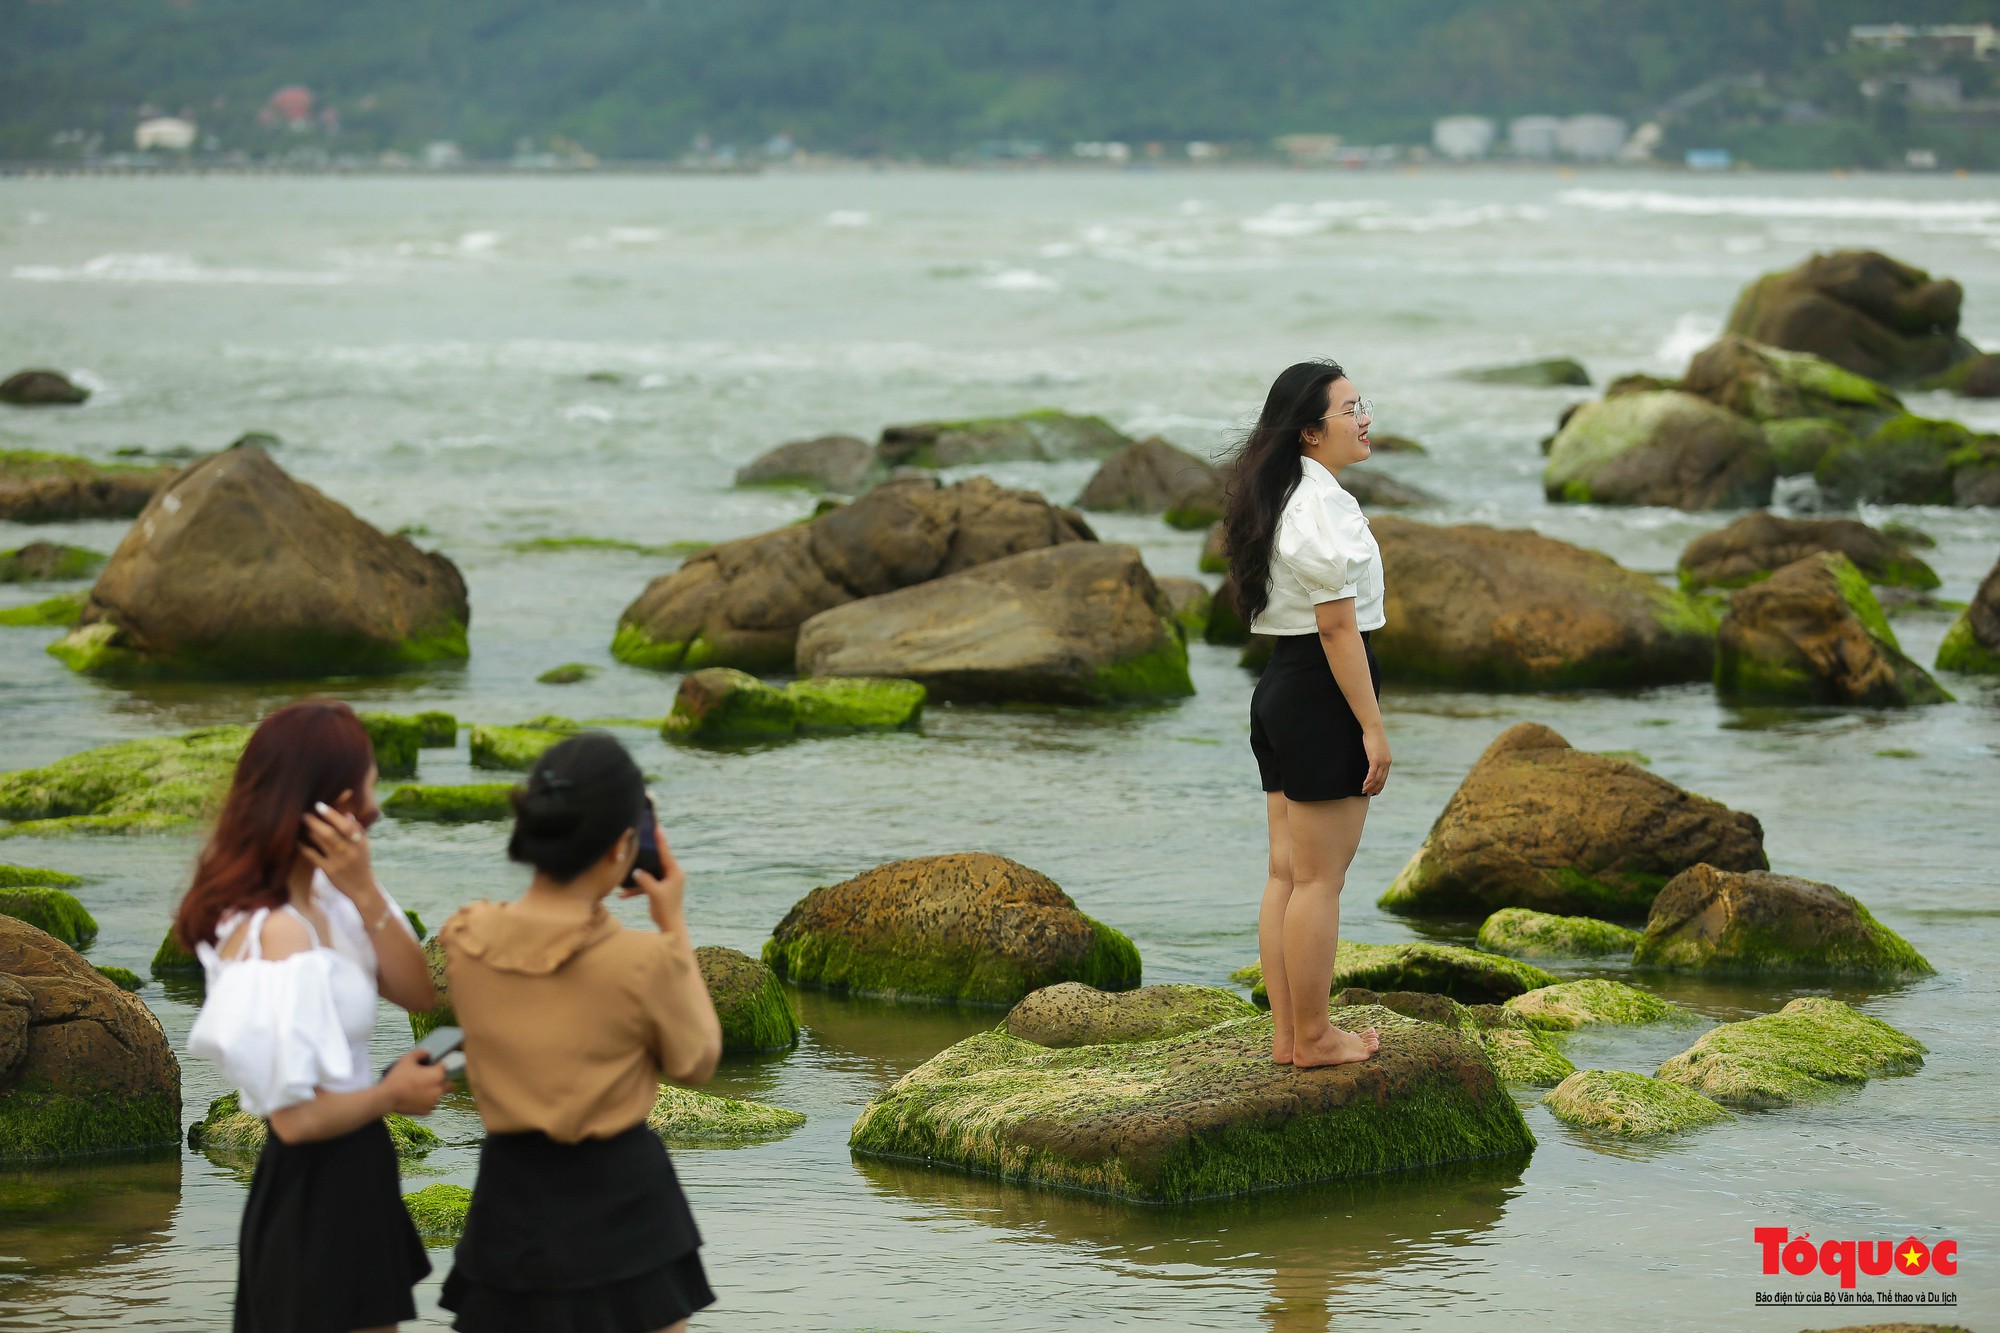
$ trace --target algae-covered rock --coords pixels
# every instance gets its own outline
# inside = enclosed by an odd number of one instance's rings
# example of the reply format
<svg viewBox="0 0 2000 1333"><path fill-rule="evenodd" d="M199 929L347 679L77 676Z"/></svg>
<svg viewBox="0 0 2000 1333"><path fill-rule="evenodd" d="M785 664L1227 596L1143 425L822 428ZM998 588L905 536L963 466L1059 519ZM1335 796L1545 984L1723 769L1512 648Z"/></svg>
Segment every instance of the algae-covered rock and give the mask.
<svg viewBox="0 0 2000 1333"><path fill-rule="evenodd" d="M1848 558L1870 583L1928 590L1941 586L1936 571L1890 536L1855 519L1792 519L1760 510L1695 539L1683 550L1677 571L1682 588L1692 591L1707 587L1731 589L1766 580L1779 569L1820 552L1836 552Z"/></svg>
<svg viewBox="0 0 2000 1333"><path fill-rule="evenodd" d="M200 980L204 978L204 970L199 960L190 952L182 947L169 927L149 964L150 975L156 978L187 979Z"/></svg>
<svg viewBox="0 0 2000 1333"><path fill-rule="evenodd" d="M94 970L74 949L27 923L0 915L0 1163L52 1159L171 1144L179 1138L180 1068L158 1019L143 1002Z"/></svg>
<svg viewBox="0 0 2000 1333"><path fill-rule="evenodd" d="M420 726L420 748L454 748L459 724L454 714L442 711L426 711L413 715Z"/></svg>
<svg viewBox="0 0 2000 1333"><path fill-rule="evenodd" d="M1177 1036L1257 1013L1255 1007L1232 992L1213 987L1189 985L1154 985L1121 992L1106 992L1074 981L1036 990L1016 1004L1002 1021L1000 1031L1044 1047L1063 1048L1108 1043L1146 1042Z"/></svg>
<svg viewBox="0 0 2000 1333"><path fill-rule="evenodd" d="M1197 579L1182 577L1163 577L1155 579L1157 586L1166 599L1176 623L1180 626L1186 641L1193 642L1203 637L1209 623L1213 598L1207 587Z"/></svg>
<svg viewBox="0 0 2000 1333"><path fill-rule="evenodd" d="M1778 1107L1821 1097L1879 1076L1910 1073L1921 1067L1926 1049L1920 1042L1838 1001L1813 996L1793 1000L1777 1013L1714 1028L1699 1038L1691 1048L1660 1065L1656 1077L1690 1088L1725 1105L1747 1109Z"/></svg>
<svg viewBox="0 0 2000 1333"><path fill-rule="evenodd" d="M1378 1029L1381 1049L1366 1062L1302 1071L1271 1061L1272 1024L1268 1016L1243 1018L1166 1040L1051 1050L999 1032L978 1033L932 1058L872 1100L851 1129L849 1148L864 1156L910 1159L1024 1183L1152 1202L1178 1202L1481 1158L1526 1155L1535 1141L1491 1064L1475 1042L1451 1027L1404 1017L1383 1007L1342 1010L1342 1027Z"/></svg>
<svg viewBox="0 0 2000 1333"><path fill-rule="evenodd" d="M1075 503L1086 511L1125 512L1143 514L1166 513L1190 493L1215 484L1218 474L1216 468L1206 460L1155 437L1133 444L1106 460L1092 476Z"/></svg>
<svg viewBox="0 0 2000 1333"><path fill-rule="evenodd" d="M0 818L21 821L5 832L9 835L47 836L65 833L127 833L181 828L210 816L219 805L250 732L249 727L227 726L202 729L181 736L126 741L85 751L40 768L0 774Z"/></svg>
<svg viewBox="0 0 2000 1333"><path fill-rule="evenodd" d="M530 770L548 748L576 734L581 729L574 723L560 718L542 718L520 726L474 724L469 733L470 758L473 767L488 770L524 772Z"/></svg>
<svg viewBox="0 0 2000 1333"><path fill-rule="evenodd" d="M1813 478L1828 501L1835 504L1928 504L1967 507L2000 503L1993 489L1994 474L2000 469L2000 437L1976 434L1959 423L1901 413L1865 435L1833 444L1822 453L1813 467Z"/></svg>
<svg viewBox="0 0 2000 1333"><path fill-rule="evenodd" d="M1447 804L1419 849L1379 901L1384 910L1411 915L1483 915L1510 905L1564 915L1584 915L1619 921L1643 919L1658 891L1673 875L1702 862L1739 870L1768 869L1761 826L1755 817L1694 794L1623 759L1576 750L1554 730L1532 722L1512 726L1488 747Z"/></svg>
<svg viewBox="0 0 2000 1333"><path fill-rule="evenodd" d="M555 685L564 685L582 683L596 676L600 669L591 664L579 663L568 663L546 670L536 677L537 683Z"/></svg>
<svg viewBox="0 0 2000 1333"><path fill-rule="evenodd" d="M1564 357L1465 371L1461 377L1472 382L1533 387L1587 386L1591 383L1587 370L1572 358Z"/></svg>
<svg viewBox="0 0 2000 1333"><path fill-rule="evenodd" d="M721 1146L782 1137L806 1122L805 1114L761 1102L703 1093L664 1083L654 1106L646 1121L648 1127L668 1145Z"/></svg>
<svg viewBox="0 0 2000 1333"><path fill-rule="evenodd" d="M1468 1004L1492 1004L1557 981L1551 973L1512 959L1463 947L1426 942L1380 945L1342 939L1337 946L1332 983L1334 990L1357 987L1376 992L1421 992L1455 999ZM1269 1004L1260 964L1251 964L1230 975L1252 987L1252 1002L1263 1008Z"/></svg>
<svg viewBox="0 0 2000 1333"><path fill-rule="evenodd" d="M1092 704L1181 697L1193 693L1185 647L1170 606L1134 547L1081 541L1022 553L891 593L851 602L815 616L800 629L796 661L801 674L905 678L920 682L937 698L957 701Z"/></svg>
<svg viewBox="0 0 2000 1333"><path fill-rule="evenodd" d="M1505 908L1489 916L1481 925L1475 942L1480 950L1522 958L1588 958L1630 954L1640 938L1640 932L1589 917L1551 915L1524 908Z"/></svg>
<svg viewBox="0 0 2000 1333"><path fill-rule="evenodd" d="M1731 1119L1731 1113L1706 1097L1679 1085L1623 1070L1587 1070L1572 1074L1542 1099L1556 1117L1567 1124L1635 1139L1654 1138L1686 1132Z"/></svg>
<svg viewBox="0 0 2000 1333"><path fill-rule="evenodd" d="M1694 356L1681 383L1683 388L1741 416L1766 425L1779 421L1824 420L1855 434L1865 434L1903 409L1899 398L1881 383L1811 354L1778 348L1730 333Z"/></svg>
<svg viewBox="0 0 2000 1333"><path fill-rule="evenodd" d="M1965 610L1948 630L1937 655L1936 665L1939 669L1974 674L2000 675L2000 559L1982 580Z"/></svg>
<svg viewBox="0 0 2000 1333"><path fill-rule="evenodd" d="M1209 619L1203 637L1207 643L1231 646L1249 644L1252 638L1248 623L1243 614L1233 577L1226 577L1211 598Z"/></svg>
<svg viewBox="0 0 2000 1333"><path fill-rule="evenodd" d="M711 667L689 673L682 680L672 709L661 730L667 740L702 742L788 738L803 733L898 729L918 725L927 692L923 685L910 680L820 677L774 686L735 668Z"/></svg>
<svg viewBox="0 0 2000 1333"><path fill-rule="evenodd" d="M366 711L357 714L369 737L380 777L394 779L414 776L417 770L418 756L425 732L425 724L419 717Z"/></svg>
<svg viewBox="0 0 2000 1333"><path fill-rule="evenodd" d="M420 1238L427 1248L454 1245L462 1235L472 1198L472 1191L465 1187L439 1182L403 1196L403 1201Z"/></svg>
<svg viewBox="0 0 2000 1333"><path fill-rule="evenodd" d="M89 578L101 568L106 557L95 551L58 543L37 541L0 554L0 584L67 581Z"/></svg>
<svg viewBox="0 0 2000 1333"><path fill-rule="evenodd" d="M129 993L138 991L145 985L145 981L135 971L115 965L96 964L94 970L121 989Z"/></svg>
<svg viewBox="0 0 2000 1333"><path fill-rule="evenodd" d="M87 598L82 594L64 593L32 603L0 611L0 626L35 628L65 627L75 625L81 617Z"/></svg>
<svg viewBox="0 0 2000 1333"><path fill-rule="evenodd" d="M85 882L81 877L54 870L0 863L0 888L13 888L42 886L72 888Z"/></svg>
<svg viewBox="0 0 2000 1333"><path fill-rule="evenodd" d="M85 402L90 395L89 389L75 383L62 373L55 370L32 368L16 372L0 382L0 403L23 407L76 405Z"/></svg>
<svg viewBox="0 0 2000 1333"><path fill-rule="evenodd" d="M515 786L507 783L444 785L405 784L394 791L382 802L383 814L395 819L439 823L465 823L503 821L512 818L511 796Z"/></svg>
<svg viewBox="0 0 2000 1333"><path fill-rule="evenodd" d="M1198 560L1198 567L1202 573L1228 573L1227 535L1225 525L1218 520L1207 528Z"/></svg>
<svg viewBox="0 0 2000 1333"><path fill-rule="evenodd" d="M1635 965L1666 970L1719 973L1836 975L1896 980L1932 975L1935 970L1905 939L1878 923L1861 903L1832 885L1763 871L1729 872L1698 864L1671 880L1653 904L1646 929L1634 956Z"/></svg>
<svg viewBox="0 0 2000 1333"><path fill-rule="evenodd" d="M1713 668L1713 619L1694 600L1646 575L1622 567L1605 555L1524 530L1498 530L1478 524L1442 527L1384 515L1371 520L1385 569L1387 624L1370 639L1386 679L1490 689L1531 690L1632 687L1706 680Z"/></svg>
<svg viewBox="0 0 2000 1333"><path fill-rule="evenodd" d="M219 1163L239 1165L254 1163L268 1136L267 1120L241 1110L239 1095L233 1091L211 1101L202 1120L188 1127L186 1145ZM420 1158L443 1142L435 1132L409 1116L392 1113L383 1118L397 1157L407 1160Z"/></svg>
<svg viewBox="0 0 2000 1333"><path fill-rule="evenodd" d="M101 466L79 457L33 451L0 449L0 520L33 523L135 517L176 474L175 467Z"/></svg>
<svg viewBox="0 0 2000 1333"><path fill-rule="evenodd" d="M1545 1032L1531 1028L1500 1027L1478 1030L1472 1033L1503 1082L1511 1086L1534 1087L1551 1087L1559 1084L1575 1073L1575 1066Z"/></svg>
<svg viewBox="0 0 2000 1333"><path fill-rule="evenodd" d="M38 886L34 887L0 887L0 914L32 925L74 949L87 949L98 936L98 925L92 916L75 897L59 887Z"/></svg>
<svg viewBox="0 0 2000 1333"><path fill-rule="evenodd" d="M436 1028L458 1025L451 998L443 939L434 936L424 941L423 950L430 979L434 989L435 1002L431 1010L411 1011L408 1015L413 1041L420 1041Z"/></svg>
<svg viewBox="0 0 2000 1333"><path fill-rule="evenodd" d="M1553 1086L1574 1071L1574 1066L1551 1038L1503 1006L1488 1004L1465 1005L1442 995L1425 992L1376 992L1363 987L1347 987L1333 994L1329 1007L1334 1012L1354 1006L1379 1005L1406 1016L1451 1027L1476 1040L1503 1081L1515 1086Z"/></svg>
<svg viewBox="0 0 2000 1333"><path fill-rule="evenodd" d="M1741 292L1728 320L1728 331L1771 346L1809 353L1874 380L1903 384L1937 373L1977 353L1958 333L1963 292L1959 285L1873 251L1841 251L1815 255L1796 268L1764 275Z"/></svg>
<svg viewBox="0 0 2000 1333"><path fill-rule="evenodd" d="M1544 1031L1567 1032L1595 1025L1639 1026L1664 1021L1693 1021L1694 1016L1680 1006L1623 982L1600 978L1585 978L1539 988L1508 1000L1504 1006L1531 1026Z"/></svg>
<svg viewBox="0 0 2000 1333"><path fill-rule="evenodd" d="M773 1051L797 1045L799 1024L790 999L774 971L766 964L736 950L720 946L702 946L696 949L696 962L721 1024L724 1053Z"/></svg>
<svg viewBox="0 0 2000 1333"><path fill-rule="evenodd" d="M1770 503L1777 470L1768 442L1753 422L1693 394L1673 390L1623 395L1586 404L1571 416L1552 441L1544 474L1544 491L1551 501L1630 505L1663 505L1691 511L1750 507Z"/></svg>
<svg viewBox="0 0 2000 1333"><path fill-rule="evenodd" d="M1112 456L1134 442L1099 417L1044 409L1004 417L928 422L884 428L876 450L880 462L889 467L946 468L976 463L1033 460L1049 461Z"/></svg>
<svg viewBox="0 0 2000 1333"><path fill-rule="evenodd" d="M1123 934L1089 917L1050 878L1001 856L966 853L894 861L833 886L816 888L787 913L763 948L763 959L783 979L799 985L897 999L1009 1007L1034 990L1063 981L1080 981L1104 990L1128 990L1140 984L1141 964L1137 951Z"/></svg>
<svg viewBox="0 0 2000 1333"><path fill-rule="evenodd" d="M450 560L377 530L322 493L289 477L262 449L250 444L213 455L182 471L141 513L92 588L80 625L48 650L80 673L121 677L311 678L398 671L466 657L469 614L464 581Z"/></svg>
<svg viewBox="0 0 2000 1333"><path fill-rule="evenodd" d="M832 435L782 444L767 451L735 472L735 486L797 486L854 495L865 489L867 482L881 470L874 447L854 436Z"/></svg>
<svg viewBox="0 0 2000 1333"><path fill-rule="evenodd" d="M1715 682L1719 694L1739 700L1889 707L1944 703L1952 697L1920 666L1905 656L1865 577L1841 553L1821 552L1790 564L1763 581L1735 591L1718 631Z"/></svg>

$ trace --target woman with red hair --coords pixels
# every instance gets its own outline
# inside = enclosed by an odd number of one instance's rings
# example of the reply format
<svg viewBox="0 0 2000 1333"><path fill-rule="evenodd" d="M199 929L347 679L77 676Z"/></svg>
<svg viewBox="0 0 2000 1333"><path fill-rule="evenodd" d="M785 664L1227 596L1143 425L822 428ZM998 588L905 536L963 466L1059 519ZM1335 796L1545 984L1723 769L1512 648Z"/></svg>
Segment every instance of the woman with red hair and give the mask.
<svg viewBox="0 0 2000 1333"><path fill-rule="evenodd" d="M377 1082L369 1052L378 995L408 1010L427 1010L436 1002L424 955L401 909L374 880L365 830L379 817L373 747L353 710L335 700L308 700L281 708L263 721L248 741L220 816L175 919L175 937L201 959L208 982L204 1004L189 1036L190 1053L212 1061L239 1092L241 1109L270 1123L242 1221L234 1322L236 1333L343 1333L387 1328L416 1315L411 1289L430 1271L424 1249L401 1202L397 1164L383 1118L388 1113L429 1114L446 1087L446 1071L408 1052Z"/></svg>

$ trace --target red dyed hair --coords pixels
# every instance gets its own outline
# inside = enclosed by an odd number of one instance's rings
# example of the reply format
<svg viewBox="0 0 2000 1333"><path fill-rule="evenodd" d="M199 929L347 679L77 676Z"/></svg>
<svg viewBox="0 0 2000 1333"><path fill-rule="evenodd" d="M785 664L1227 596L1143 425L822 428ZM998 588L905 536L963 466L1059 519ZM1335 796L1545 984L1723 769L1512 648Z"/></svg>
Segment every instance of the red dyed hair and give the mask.
<svg viewBox="0 0 2000 1333"><path fill-rule="evenodd" d="M256 728L240 758L215 831L200 855L193 881L176 914L173 932L184 949L214 938L218 923L232 912L279 907L288 900L287 882L299 855L304 815L317 802L336 803L345 791L359 798L375 756L367 732L349 705L332 699L308 699L274 711Z"/></svg>

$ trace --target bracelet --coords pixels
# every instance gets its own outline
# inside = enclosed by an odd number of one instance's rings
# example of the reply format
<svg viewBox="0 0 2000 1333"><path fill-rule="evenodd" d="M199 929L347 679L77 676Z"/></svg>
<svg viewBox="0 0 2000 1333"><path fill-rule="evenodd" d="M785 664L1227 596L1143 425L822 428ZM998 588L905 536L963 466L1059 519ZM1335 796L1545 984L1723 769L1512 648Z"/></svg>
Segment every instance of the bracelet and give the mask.
<svg viewBox="0 0 2000 1333"><path fill-rule="evenodd" d="M385 906L384 910L375 922L368 926L368 933L372 935L378 933L394 919L394 911L392 907Z"/></svg>

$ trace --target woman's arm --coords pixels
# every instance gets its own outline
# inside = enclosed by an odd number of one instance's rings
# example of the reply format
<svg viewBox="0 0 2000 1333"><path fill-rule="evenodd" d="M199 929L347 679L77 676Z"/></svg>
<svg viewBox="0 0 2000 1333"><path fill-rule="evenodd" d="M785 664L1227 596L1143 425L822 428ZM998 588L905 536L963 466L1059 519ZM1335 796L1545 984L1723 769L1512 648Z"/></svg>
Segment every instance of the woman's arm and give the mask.
<svg viewBox="0 0 2000 1333"><path fill-rule="evenodd" d="M1315 610L1319 639L1336 682L1361 728L1369 764L1361 794L1371 796L1382 792L1392 760L1366 654L1355 616L1356 599L1349 597L1317 604Z"/></svg>
<svg viewBox="0 0 2000 1333"><path fill-rule="evenodd" d="M644 893L650 914L666 946L668 957L663 994L655 996L654 1023L659 1036L658 1053L665 1078L677 1084L692 1087L707 1083L723 1052L720 1024L698 965L683 912L686 875L670 851L663 830L656 828L656 841L663 869L659 879L639 870L634 876L638 888L622 890L620 896L629 897Z"/></svg>
<svg viewBox="0 0 2000 1333"><path fill-rule="evenodd" d="M428 1115L448 1087L449 1076L441 1065L420 1062L418 1052L410 1051L397 1061L379 1084L352 1092L329 1092L319 1088L312 1099L275 1111L270 1117L271 1130L288 1145L338 1138L392 1112L408 1115Z"/></svg>
<svg viewBox="0 0 2000 1333"><path fill-rule="evenodd" d="M436 1005L436 996L422 948L380 889L373 875L368 841L362 824L351 815L321 804L318 812L305 815L307 836L300 844L300 853L354 903L377 955L379 994L391 1002L411 1012L429 1010Z"/></svg>

